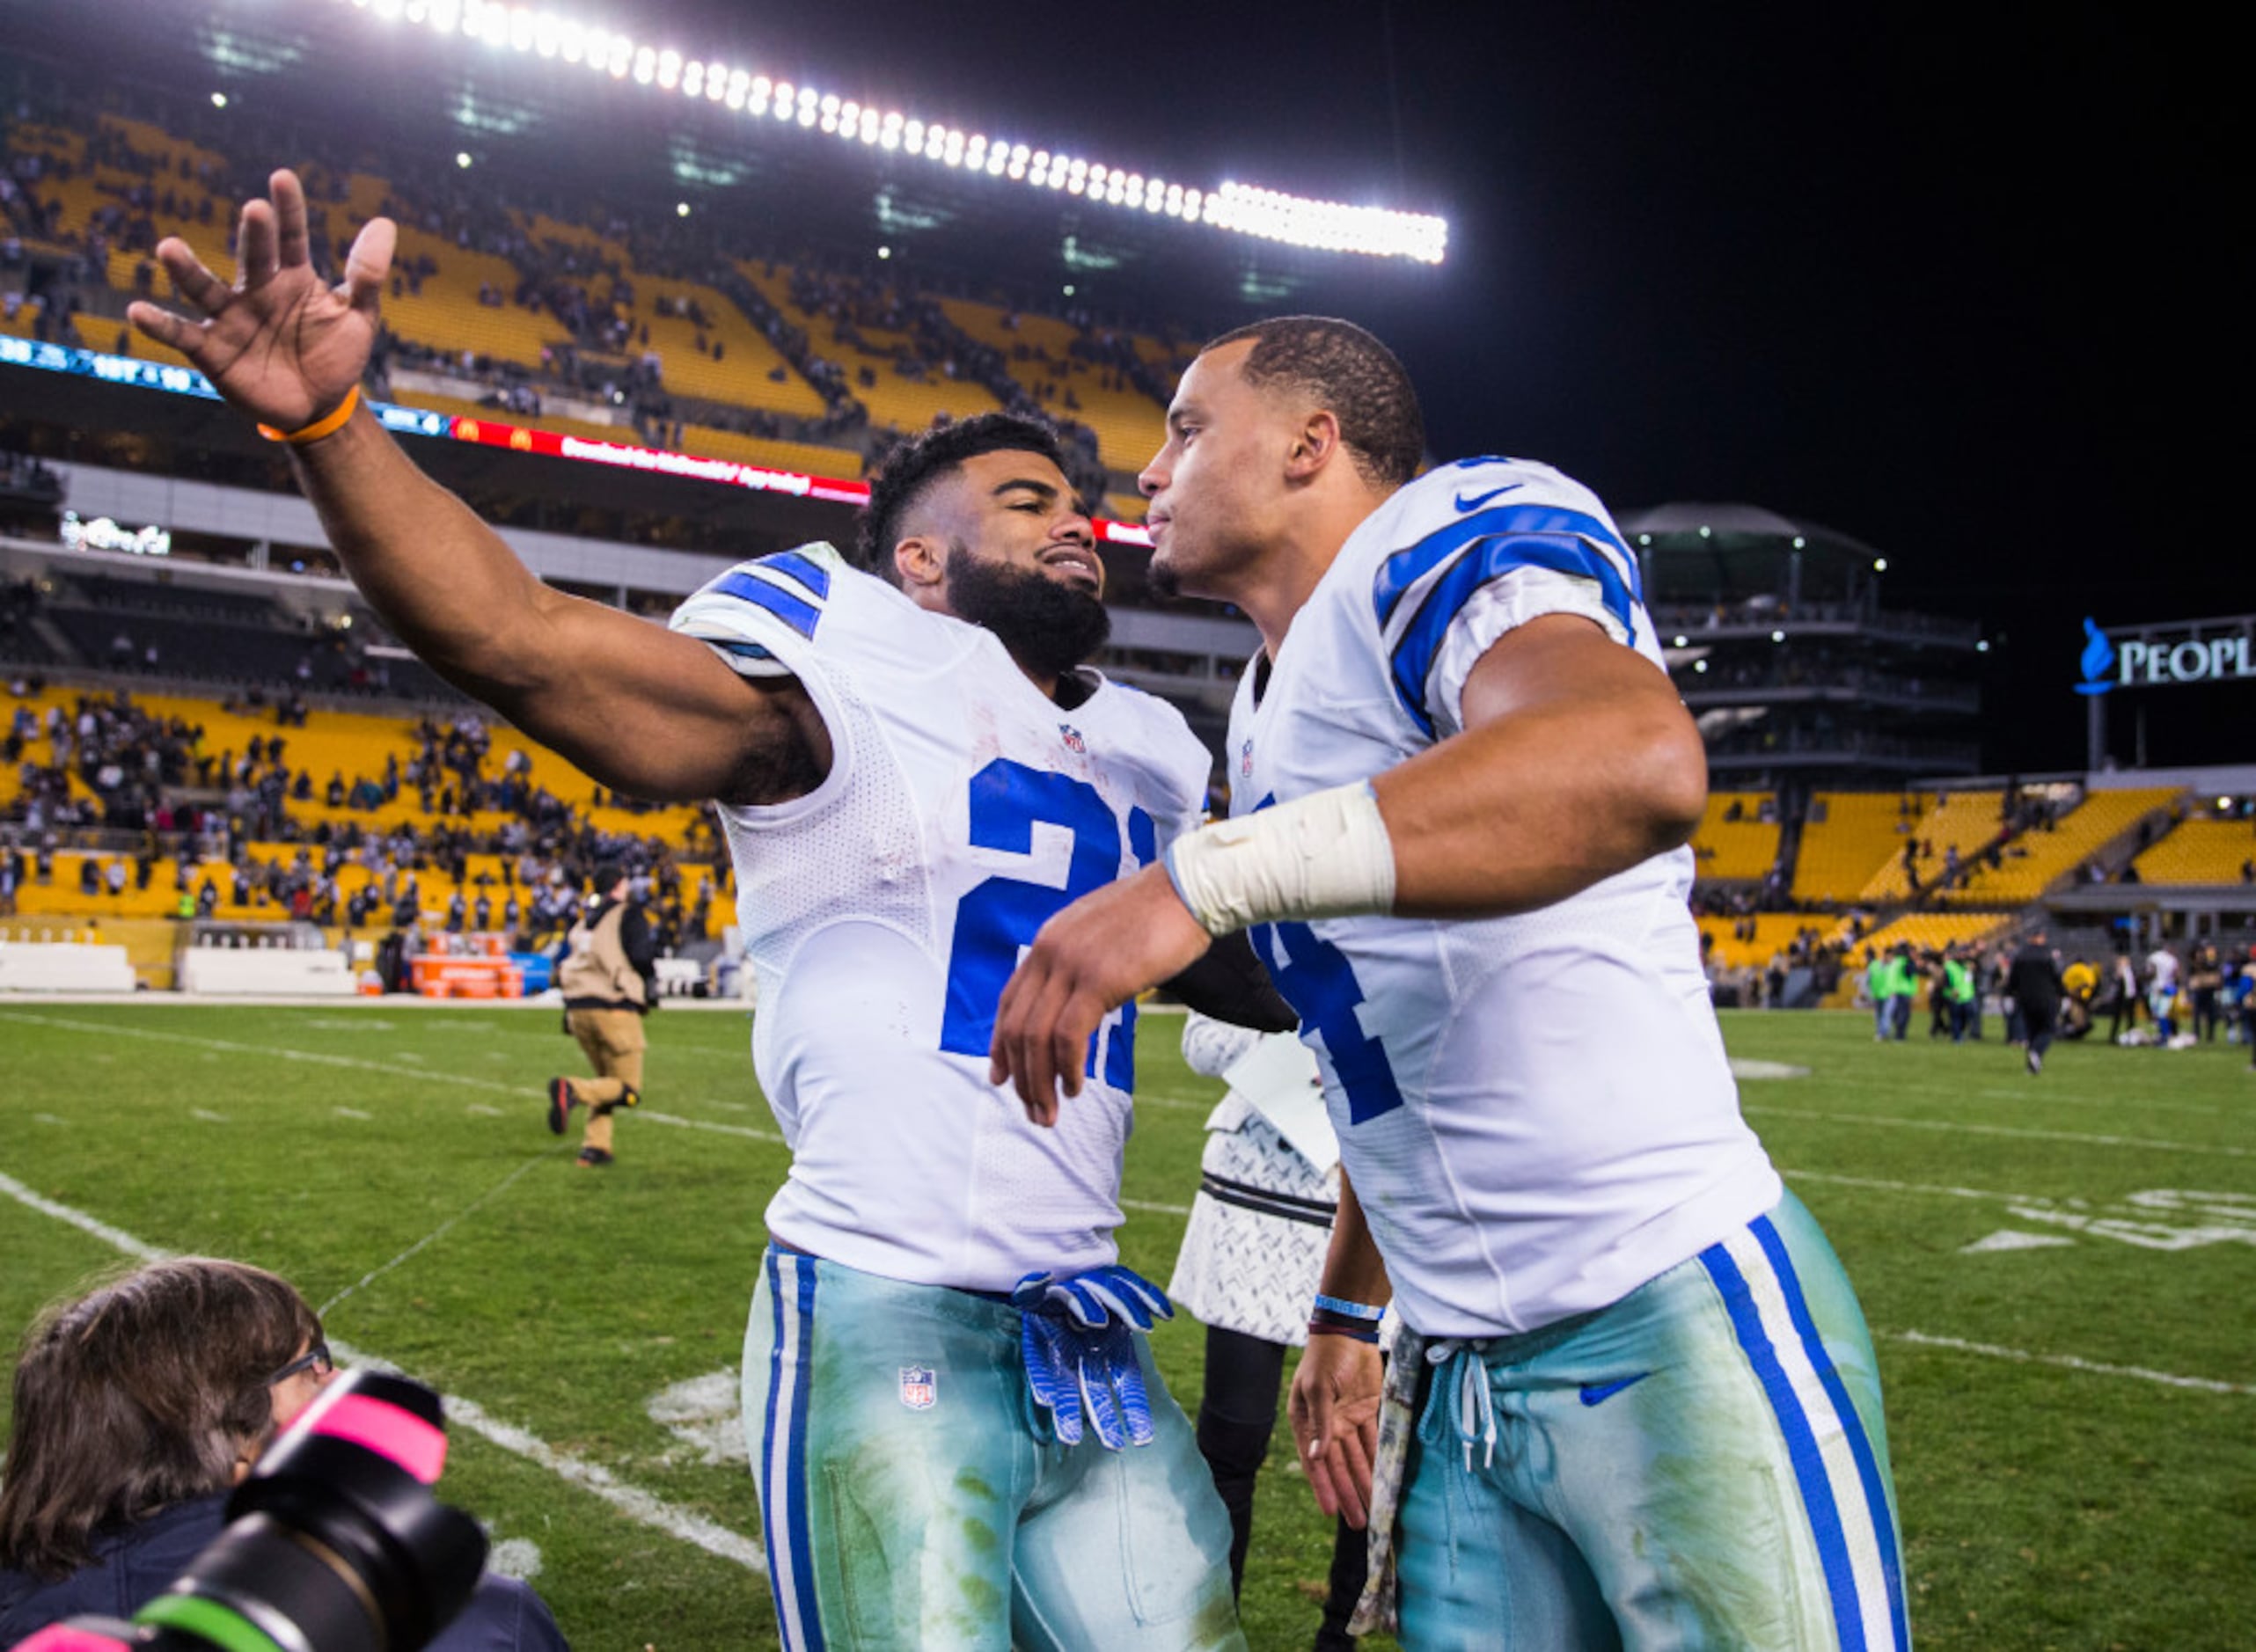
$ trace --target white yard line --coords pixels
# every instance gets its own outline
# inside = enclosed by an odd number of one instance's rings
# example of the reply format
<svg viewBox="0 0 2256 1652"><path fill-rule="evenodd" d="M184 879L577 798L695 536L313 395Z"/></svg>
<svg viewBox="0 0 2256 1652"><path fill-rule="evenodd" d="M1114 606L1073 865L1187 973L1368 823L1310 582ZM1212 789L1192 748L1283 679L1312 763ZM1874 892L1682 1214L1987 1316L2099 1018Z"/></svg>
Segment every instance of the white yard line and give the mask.
<svg viewBox="0 0 2256 1652"><path fill-rule="evenodd" d="M2128 1106L2142 1110L2155 1109L2218 1116L2230 1110L2201 1104L2158 1100L2143 1096L2128 1102L2121 1096L2090 1096L2078 1094L2065 1088L2055 1090L2044 1083L2033 1083L2024 1087L2011 1088L1985 1087L1977 1093L1983 1097L2045 1105L2059 1103L2107 1107L2121 1113Z"/></svg>
<svg viewBox="0 0 2256 1652"><path fill-rule="evenodd" d="M1789 1183L1814 1182L1886 1191L1920 1194L2017 1204L2049 1204L2056 1202L2053 1196L1871 1178L1804 1170L1790 1170L1781 1166L1778 1173Z"/></svg>
<svg viewBox="0 0 2256 1652"><path fill-rule="evenodd" d="M446 1071L270 1045L249 1043L143 1028L121 1027L0 1009L0 1020L102 1036L128 1037L182 1045L214 1052L254 1056L368 1071L411 1079L420 1085L443 1085L530 1099L538 1092L526 1085ZM634 1108L634 1113L658 1123L733 1135L778 1144L783 1140L780 1134L743 1127L703 1122ZM342 1116L365 1120L373 1115L339 1106L332 1110Z"/></svg>
<svg viewBox="0 0 2256 1652"><path fill-rule="evenodd" d="M784 1139L780 1133L743 1126L692 1119L640 1107L626 1110L626 1115L656 1124L724 1135L780 1144Z"/></svg>
<svg viewBox="0 0 2256 1652"><path fill-rule="evenodd" d="M1183 1217L1187 1217L1190 1212L1189 1206L1124 1198L1118 1201L1123 1209Z"/></svg>
<svg viewBox="0 0 2256 1652"><path fill-rule="evenodd" d="M299 1063L373 1072L412 1080L420 1085L443 1084L517 1095L528 1094L525 1086L422 1068L266 1044L256 1044L105 1023L96 1023L11 1010L0 1010L0 1020L110 1037L130 1038L180 1045L214 1052L258 1056Z"/></svg>
<svg viewBox="0 0 2256 1652"><path fill-rule="evenodd" d="M2075 1356L2038 1353L1914 1331L1882 1332L1886 1340L2020 1363L2047 1365L2083 1373L2141 1380L2187 1390L2228 1395L2256 1395L2256 1384L2235 1383L2085 1360Z"/></svg>
<svg viewBox="0 0 2256 1652"><path fill-rule="evenodd" d="M2116 1147L2122 1147L2239 1158L2256 1157L2256 1149L2215 1144L2197 1144L2137 1137L1974 1123L1959 1121L1917 1119L1865 1114L1846 1114L1768 1106L1743 1105L1744 1113L1857 1125L1872 1125Z"/></svg>
<svg viewBox="0 0 2256 1652"><path fill-rule="evenodd" d="M530 1461L594 1495L631 1519L758 1574L765 1575L765 1559L759 1542L625 1482L603 1466L551 1445L525 1429L496 1418L466 1398L450 1393L443 1398L449 1427L465 1430L512 1454ZM161 1261L168 1254L74 1207L47 1198L1 1172L0 1192L25 1207L62 1222L139 1261ZM406 1375L395 1364L332 1338L330 1347L346 1363Z"/></svg>

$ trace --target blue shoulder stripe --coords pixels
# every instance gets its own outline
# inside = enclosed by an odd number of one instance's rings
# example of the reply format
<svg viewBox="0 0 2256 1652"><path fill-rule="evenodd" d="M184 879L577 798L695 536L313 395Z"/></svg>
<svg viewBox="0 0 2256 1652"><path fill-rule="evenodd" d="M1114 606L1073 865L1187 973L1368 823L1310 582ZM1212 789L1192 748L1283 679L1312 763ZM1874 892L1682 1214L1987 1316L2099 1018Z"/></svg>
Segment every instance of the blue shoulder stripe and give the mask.
<svg viewBox="0 0 2256 1652"><path fill-rule="evenodd" d="M1564 507L1520 502L1480 511L1447 524L1418 543L1386 559L1373 581L1373 604L1382 631L1403 597L1415 583L1466 545L1489 535L1520 533L1570 534L1597 541L1617 550L1627 567L1632 593L1643 600L1637 560L1619 537L1601 518Z"/></svg>
<svg viewBox="0 0 2256 1652"><path fill-rule="evenodd" d="M804 638L811 640L821 616L821 609L785 589L780 584L739 568L722 576L706 588L712 593L732 596L771 613Z"/></svg>
<svg viewBox="0 0 2256 1652"><path fill-rule="evenodd" d="M1516 533L1481 538L1433 584L1393 647L1390 675L1398 699L1417 725L1430 736L1436 732L1426 706L1427 685L1452 622L1478 589L1518 568L1536 567L1593 581L1599 586L1605 605L1632 637L1635 633L1634 597L1612 560L1578 537L1561 533Z"/></svg>
<svg viewBox="0 0 2256 1652"><path fill-rule="evenodd" d="M828 570L797 551L787 551L758 559L754 566L786 574L803 586L817 599L827 599L830 594L831 576Z"/></svg>

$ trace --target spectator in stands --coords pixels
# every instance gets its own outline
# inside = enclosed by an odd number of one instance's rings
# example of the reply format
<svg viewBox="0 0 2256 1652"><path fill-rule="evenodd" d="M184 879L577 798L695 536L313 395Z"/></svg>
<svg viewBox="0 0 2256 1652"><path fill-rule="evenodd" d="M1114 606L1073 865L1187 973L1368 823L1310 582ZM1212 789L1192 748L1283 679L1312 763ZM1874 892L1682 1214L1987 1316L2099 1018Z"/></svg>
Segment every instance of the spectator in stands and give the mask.
<svg viewBox="0 0 2256 1652"><path fill-rule="evenodd" d="M577 1105L589 1110L577 1162L585 1167L606 1167L613 1162L612 1114L618 1107L639 1106L645 1042L641 1020L655 1005L656 947L647 918L632 898L627 868L618 861L606 861L597 868L593 896L571 932L556 980L567 1005L566 1027L585 1053L597 1076L590 1081L558 1077L549 1083L548 1126L553 1134L563 1135L570 1110Z"/></svg>
<svg viewBox="0 0 2256 1652"><path fill-rule="evenodd" d="M2049 947L2045 929L2033 930L2026 942L2015 954L2006 984L2025 1032L2025 1068L2033 1076L2042 1074L2045 1054L2054 1039L2059 1008L2065 990L2056 954Z"/></svg>
<svg viewBox="0 0 2256 1652"><path fill-rule="evenodd" d="M317 1317L287 1281L251 1266L212 1259L182 1258L149 1263L87 1296L44 1312L29 1330L15 1374L6 1479L0 1501L0 1642L10 1644L81 1612L127 1617L164 1590L223 1529L227 1491L241 1480L276 1433L310 1404L335 1373ZM488 1574L457 1619L428 1643L434 1652L560 1652L566 1645L546 1607L525 1584Z"/></svg>

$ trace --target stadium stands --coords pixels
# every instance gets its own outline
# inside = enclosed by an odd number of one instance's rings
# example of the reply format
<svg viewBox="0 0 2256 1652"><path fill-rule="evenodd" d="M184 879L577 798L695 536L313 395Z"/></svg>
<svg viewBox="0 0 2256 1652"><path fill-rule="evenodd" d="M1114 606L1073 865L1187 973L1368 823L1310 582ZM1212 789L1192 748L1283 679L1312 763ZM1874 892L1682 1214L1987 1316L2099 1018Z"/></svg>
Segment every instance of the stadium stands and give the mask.
<svg viewBox="0 0 2256 1652"><path fill-rule="evenodd" d="M1926 812L1930 800L1923 795L1892 793L1823 793L1816 795L1801 834L1791 889L1794 900L1806 903L1839 902L1857 899L1908 839L1913 822Z"/></svg>
<svg viewBox="0 0 2256 1652"><path fill-rule="evenodd" d="M514 731L464 720L462 741L486 748L472 766L481 806L469 813L433 811L425 800L464 801L453 732L393 718L338 711L311 712L302 726L278 727L271 714L184 696L146 695L131 701L122 727L114 696L53 686L7 704L29 713L35 730L0 774L0 846L12 840L45 864L16 891L16 917L77 929L82 920L147 922L183 917L183 898L200 918L269 922L305 916L337 927L388 928L410 892L427 928L450 925L450 903L459 895L471 926L482 895L494 924L515 895L525 928L555 914L536 910L538 891L561 868L574 888L593 854L628 852L649 866L668 895L662 910L674 932L704 931L729 883L726 869L688 862L714 850L699 811L685 808L640 810L599 796L591 781ZM134 826L100 830L106 793L87 781L89 741L76 733L87 698L106 720L100 755L136 776L160 727L189 730L187 757L163 789L179 813L152 815L136 804ZM72 743L67 793L82 818L75 826L46 816L51 785L27 797L25 773L53 777L57 742L47 732L52 707ZM333 778L342 788L369 781L373 808L329 802ZM136 791L130 777L114 785L119 797ZM276 778L275 739L289 778ZM99 830L106 841L95 848L80 840ZM388 767L395 793L381 797Z"/></svg>
<svg viewBox="0 0 2256 1652"><path fill-rule="evenodd" d="M1700 879L1734 881L1761 879L1769 875L1777 862L1781 833L1775 796L1765 793L1710 792L1703 821L1691 839Z"/></svg>
<svg viewBox="0 0 2256 1652"><path fill-rule="evenodd" d="M2181 821L2140 853L2133 863L2142 882L2164 885L2243 885L2252 881L2251 866L2256 864L2256 819L2194 818Z"/></svg>
<svg viewBox="0 0 2256 1652"><path fill-rule="evenodd" d="M2009 815L2005 793L1990 789L1945 793L1919 821L1906 841L1917 846L1915 883L1901 850L1876 871L1861 893L1862 900L1876 903L1901 902L1930 891L1954 903L2018 904L2033 899L2178 794L2177 787L2094 792L2081 800L2025 793Z"/></svg>
<svg viewBox="0 0 2256 1652"><path fill-rule="evenodd" d="M1696 921L1707 945L1707 958L1711 965L1727 969L1763 969L1778 954L1791 952L1798 939L1804 939L1809 947L1836 941L1843 929L1838 919L1796 912L1757 914L1743 917L1703 916Z"/></svg>
<svg viewBox="0 0 2256 1652"><path fill-rule="evenodd" d="M1985 942L2010 928L2014 919L2005 914L1973 912L1945 913L1922 912L1906 914L1871 932L1849 948L1852 960L1860 963L1875 951L1888 951L1900 942L1909 942L1915 951L1938 950L1952 945Z"/></svg>

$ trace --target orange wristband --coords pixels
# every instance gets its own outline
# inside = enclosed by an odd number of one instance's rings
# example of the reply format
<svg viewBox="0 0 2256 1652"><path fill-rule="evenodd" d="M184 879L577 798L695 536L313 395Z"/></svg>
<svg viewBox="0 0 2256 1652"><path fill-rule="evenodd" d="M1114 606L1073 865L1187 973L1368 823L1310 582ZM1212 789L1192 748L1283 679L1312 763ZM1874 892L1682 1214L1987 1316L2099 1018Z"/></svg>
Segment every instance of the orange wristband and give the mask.
<svg viewBox="0 0 2256 1652"><path fill-rule="evenodd" d="M257 425L258 432L267 440L295 445L306 444L333 434L345 424L360 403L360 387L355 383L337 407L326 416L295 431L287 433L263 423Z"/></svg>

